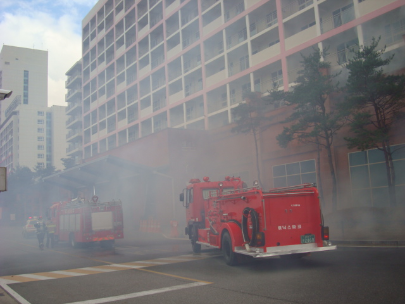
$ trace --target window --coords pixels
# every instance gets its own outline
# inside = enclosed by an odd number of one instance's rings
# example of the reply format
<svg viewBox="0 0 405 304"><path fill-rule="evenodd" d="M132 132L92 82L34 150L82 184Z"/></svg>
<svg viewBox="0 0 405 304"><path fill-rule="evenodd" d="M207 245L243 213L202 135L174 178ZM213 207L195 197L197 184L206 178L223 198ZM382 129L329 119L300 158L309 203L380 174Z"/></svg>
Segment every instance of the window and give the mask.
<svg viewBox="0 0 405 304"><path fill-rule="evenodd" d="M333 14L333 18L334 26L335 28L341 26L341 25L349 22L355 19L355 16L353 4L349 4L349 5L343 7L337 10L333 11L332 16Z"/></svg>
<svg viewBox="0 0 405 304"><path fill-rule="evenodd" d="M352 202L358 206L386 207L389 203L386 197L389 197L388 186L384 155L383 151L376 149L372 149L370 150L348 153L350 173L350 179L352 194ZM393 151L393 161L396 178L396 194L398 200L405 195L405 144L399 145L391 146L391 151Z"/></svg>
<svg viewBox="0 0 405 304"><path fill-rule="evenodd" d="M259 79L255 79L254 82L254 88L255 92L261 92L261 80Z"/></svg>
<svg viewBox="0 0 405 304"><path fill-rule="evenodd" d="M240 69L241 71L246 69L249 68L249 57L250 56L246 55L240 58Z"/></svg>
<svg viewBox="0 0 405 304"><path fill-rule="evenodd" d="M38 153L37 158L39 158L43 159L44 158L44 154L39 154Z"/></svg>
<svg viewBox="0 0 405 304"><path fill-rule="evenodd" d="M256 23L251 23L250 26L250 35L252 36L256 34L257 32Z"/></svg>
<svg viewBox="0 0 405 304"><path fill-rule="evenodd" d="M245 27L244 29L238 32L238 35L239 43L242 42L247 39L247 30Z"/></svg>
<svg viewBox="0 0 405 304"><path fill-rule="evenodd" d="M279 43L280 42L278 38L277 40L275 40L269 43L269 47L273 46L274 45Z"/></svg>
<svg viewBox="0 0 405 304"><path fill-rule="evenodd" d="M38 111L37 114L39 116L44 116L44 111Z"/></svg>
<svg viewBox="0 0 405 304"><path fill-rule="evenodd" d="M38 128L37 131L39 133L44 133L44 128Z"/></svg>
<svg viewBox="0 0 405 304"><path fill-rule="evenodd" d="M271 73L272 81L272 82L276 84L277 86L278 87L283 85L283 78L282 71L281 69L275 72Z"/></svg>
<svg viewBox="0 0 405 304"><path fill-rule="evenodd" d="M42 136L38 136L37 139L39 141L44 141L44 137Z"/></svg>
<svg viewBox="0 0 405 304"><path fill-rule="evenodd" d="M299 162L274 166L273 169L274 187L282 187L291 186L308 183L316 183L315 160L307 160Z"/></svg>
<svg viewBox="0 0 405 304"><path fill-rule="evenodd" d="M250 92L251 92L251 88L250 83L245 83L247 84L243 84L242 87L242 94L244 95Z"/></svg>
<svg viewBox="0 0 405 304"><path fill-rule="evenodd" d="M358 46L358 42L357 38L345 43L339 44L337 47L338 62L339 64L343 64L347 62L348 58L349 60L351 55L352 56L354 55L351 51L352 49L356 49Z"/></svg>
<svg viewBox="0 0 405 304"><path fill-rule="evenodd" d="M44 124L44 120L42 119L38 119L37 122L39 124Z"/></svg>
<svg viewBox="0 0 405 304"><path fill-rule="evenodd" d="M38 162L37 164L39 168L44 168L45 166L43 162Z"/></svg>
<svg viewBox="0 0 405 304"><path fill-rule="evenodd" d="M277 17L277 12L276 10L266 15L267 25L269 27L270 27L278 22Z"/></svg>
<svg viewBox="0 0 405 304"><path fill-rule="evenodd" d="M402 20L397 20L385 26L385 33L384 37L387 44L392 44L399 41L402 41L402 36L405 30L405 19L400 19Z"/></svg>
<svg viewBox="0 0 405 304"><path fill-rule="evenodd" d="M301 32L302 31L315 25L316 24L314 20L313 22L312 22L308 24L307 24L301 28Z"/></svg>
<svg viewBox="0 0 405 304"><path fill-rule="evenodd" d="M313 0L298 0L299 10L301 10L313 4Z"/></svg>
<svg viewBox="0 0 405 304"><path fill-rule="evenodd" d="M39 150L44 150L44 145L38 145L37 148Z"/></svg>

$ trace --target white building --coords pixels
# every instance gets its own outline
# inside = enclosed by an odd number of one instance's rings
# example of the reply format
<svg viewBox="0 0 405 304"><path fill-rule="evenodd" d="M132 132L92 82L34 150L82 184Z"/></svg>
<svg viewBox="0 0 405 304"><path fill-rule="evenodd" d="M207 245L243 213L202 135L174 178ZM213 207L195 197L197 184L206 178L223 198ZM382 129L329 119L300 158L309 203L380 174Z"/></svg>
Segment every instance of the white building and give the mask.
<svg viewBox="0 0 405 304"><path fill-rule="evenodd" d="M12 97L4 100L0 103L0 166L6 167L10 170L18 166L26 166L32 169L38 164L44 167L52 164L57 169L64 169L61 159L66 157L66 123L65 107L61 106L47 107L48 83L48 52L39 50L3 45L0 55L0 88L8 89L13 91Z"/></svg>

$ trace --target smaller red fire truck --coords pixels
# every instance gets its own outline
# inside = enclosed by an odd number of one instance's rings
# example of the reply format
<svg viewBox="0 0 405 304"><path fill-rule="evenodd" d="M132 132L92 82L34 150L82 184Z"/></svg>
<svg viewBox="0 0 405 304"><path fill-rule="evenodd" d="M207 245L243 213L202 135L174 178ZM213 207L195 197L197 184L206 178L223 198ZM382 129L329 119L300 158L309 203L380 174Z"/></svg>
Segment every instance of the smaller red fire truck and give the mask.
<svg viewBox="0 0 405 304"><path fill-rule="evenodd" d="M202 182L198 179L191 179L188 186L180 195L180 200L186 208L187 226L184 231L189 237L194 252L200 252L202 245L221 249L227 264L232 265L237 264L240 256L244 255L256 258L267 258L276 256L294 258L304 257L310 253L336 249L329 240L329 228L324 226L319 201L317 187L313 184L306 184L289 187L272 189L264 192L255 181L253 188L248 188L240 178L226 177L224 181L210 181L208 177L204 177Z"/></svg>
<svg viewBox="0 0 405 304"><path fill-rule="evenodd" d="M52 205L49 211L49 215L56 227L55 232L55 237L57 241L69 241L72 247L77 247L81 244L95 242L99 241L102 247L113 247L115 240L123 238L123 214L121 201L98 202L98 196L93 196L91 201L80 199L74 199L69 202L59 202Z"/></svg>

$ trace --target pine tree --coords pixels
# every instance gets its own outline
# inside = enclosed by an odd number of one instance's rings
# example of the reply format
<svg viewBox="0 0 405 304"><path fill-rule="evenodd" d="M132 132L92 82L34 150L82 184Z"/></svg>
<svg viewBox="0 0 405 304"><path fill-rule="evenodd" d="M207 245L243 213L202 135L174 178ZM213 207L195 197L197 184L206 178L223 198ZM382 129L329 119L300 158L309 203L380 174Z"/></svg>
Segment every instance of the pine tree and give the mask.
<svg viewBox="0 0 405 304"><path fill-rule="evenodd" d="M292 91L288 92L271 91L269 95L269 101L273 102L282 98L289 105L293 107L293 113L281 123L289 123L290 127L284 127L283 132L277 136L278 144L285 149L291 141L297 140L302 143L312 143L316 145L318 153L318 180L321 181L320 175L320 165L319 156L321 149L325 149L327 153L329 169L332 181L332 206L333 210L337 210L337 185L336 172L332 150L334 139L337 133L343 126L345 121L340 112L336 111L330 105L330 97L340 91L338 84L334 84L334 80L340 74L329 75L328 71L330 67L330 63L320 60L326 53L314 48L314 52L308 56L302 55L302 69L300 72Z"/></svg>
<svg viewBox="0 0 405 304"><path fill-rule="evenodd" d="M376 148L384 153L390 202L392 206L396 205L395 173L392 155L397 151L392 147L391 130L395 124L404 118L405 96L405 75L388 75L384 73L383 67L389 65L393 58L393 55L384 59L383 55L385 51L385 47L379 51L377 48L380 39L373 38L372 43L368 46L362 46L358 51L354 52L354 56L345 67L349 70L349 75L346 87L347 95L346 101L342 105L342 109L351 113L350 131L355 135L344 138L348 143L348 148L356 148L362 150L372 149Z"/></svg>

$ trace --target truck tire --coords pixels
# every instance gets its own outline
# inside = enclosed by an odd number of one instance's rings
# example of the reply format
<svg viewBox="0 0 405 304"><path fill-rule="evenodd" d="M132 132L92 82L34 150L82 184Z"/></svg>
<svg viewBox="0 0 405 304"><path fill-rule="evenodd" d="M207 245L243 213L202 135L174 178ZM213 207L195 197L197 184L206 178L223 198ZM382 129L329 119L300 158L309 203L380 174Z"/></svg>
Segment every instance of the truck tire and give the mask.
<svg viewBox="0 0 405 304"><path fill-rule="evenodd" d="M115 240L103 240L105 241L100 241L100 246L103 248L107 248L109 249L114 248Z"/></svg>
<svg viewBox="0 0 405 304"><path fill-rule="evenodd" d="M222 241L222 252L225 259L227 265L232 266L237 265L238 263L238 257L236 253L232 251L232 241L230 236L228 232L226 232L223 234Z"/></svg>
<svg viewBox="0 0 405 304"><path fill-rule="evenodd" d="M193 225L191 231L191 239L192 249L194 253L200 253L201 251L201 244L199 244L197 243L198 237L198 229L197 225Z"/></svg>

